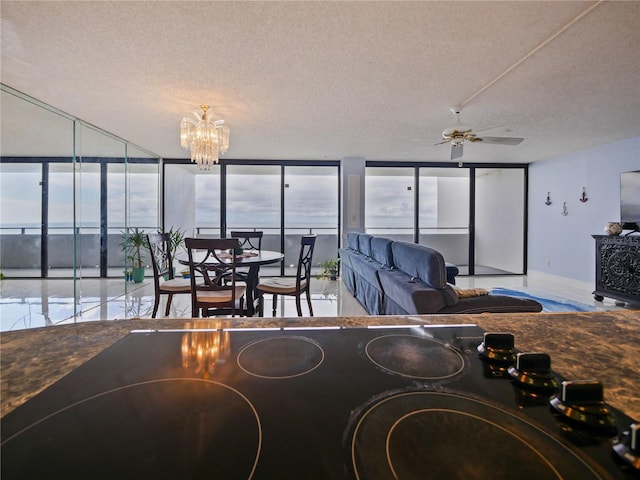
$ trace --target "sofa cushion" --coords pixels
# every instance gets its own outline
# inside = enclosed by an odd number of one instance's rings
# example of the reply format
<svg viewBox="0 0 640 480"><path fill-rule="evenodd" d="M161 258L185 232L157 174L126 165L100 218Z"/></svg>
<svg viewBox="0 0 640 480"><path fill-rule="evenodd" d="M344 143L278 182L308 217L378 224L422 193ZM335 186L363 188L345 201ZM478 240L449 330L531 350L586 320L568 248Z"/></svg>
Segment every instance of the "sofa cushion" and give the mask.
<svg viewBox="0 0 640 480"><path fill-rule="evenodd" d="M347 248L357 251L359 250L359 245L358 238L360 234L361 233L355 232L348 232L347 235Z"/></svg>
<svg viewBox="0 0 640 480"><path fill-rule="evenodd" d="M367 234L360 234L358 237L359 248L358 248L361 253L366 256L371 257L371 240L374 236Z"/></svg>
<svg viewBox="0 0 640 480"><path fill-rule="evenodd" d="M440 253L426 246L402 242L392 242L392 249L393 259L395 267L407 273L411 276L419 278L431 287L437 289L445 289L447 286L447 282L444 258Z"/></svg>
<svg viewBox="0 0 640 480"><path fill-rule="evenodd" d="M371 257L376 261L383 266L389 267L393 266L392 240L386 238L380 237L373 237L371 240Z"/></svg>
<svg viewBox="0 0 640 480"><path fill-rule="evenodd" d="M502 313L525 312L540 312L542 309L542 305L534 300L502 295L494 295L490 294L486 295L460 299L455 305L447 306L438 312L442 314L455 313L464 313L468 314L483 313Z"/></svg>

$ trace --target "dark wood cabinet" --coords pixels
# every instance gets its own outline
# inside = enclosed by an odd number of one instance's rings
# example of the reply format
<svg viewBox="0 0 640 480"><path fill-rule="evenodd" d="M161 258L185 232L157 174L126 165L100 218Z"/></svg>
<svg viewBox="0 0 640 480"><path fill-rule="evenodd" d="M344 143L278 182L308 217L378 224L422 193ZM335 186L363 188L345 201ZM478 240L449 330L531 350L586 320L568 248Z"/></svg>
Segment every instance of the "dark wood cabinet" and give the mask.
<svg viewBox="0 0 640 480"><path fill-rule="evenodd" d="M605 296L623 302L640 303L640 235L615 236L601 235L592 235L596 242L596 287L593 293L596 300L601 301Z"/></svg>

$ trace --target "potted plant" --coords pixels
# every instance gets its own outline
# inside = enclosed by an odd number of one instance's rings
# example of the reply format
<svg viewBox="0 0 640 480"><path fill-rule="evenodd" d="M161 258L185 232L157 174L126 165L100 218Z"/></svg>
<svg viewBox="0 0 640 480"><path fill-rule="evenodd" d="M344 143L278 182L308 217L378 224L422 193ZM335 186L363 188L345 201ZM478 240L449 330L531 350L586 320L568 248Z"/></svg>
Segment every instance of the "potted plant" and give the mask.
<svg viewBox="0 0 640 480"><path fill-rule="evenodd" d="M166 232L169 236L168 246L169 252L171 256L172 261L175 262L177 254L184 249L184 242L186 231L171 226L169 230ZM173 277L175 278L176 274L176 270L174 266L170 265L173 271ZM164 277L165 280L169 280L169 274L165 274ZM159 230L160 233L166 233L162 230Z"/></svg>
<svg viewBox="0 0 640 480"><path fill-rule="evenodd" d="M144 256L143 249L147 247L146 235L145 235L144 231L136 227L131 231L122 232L123 236L123 241L121 246L126 255L128 263L131 262L133 281L136 283L141 283L144 279L145 268L143 261Z"/></svg>
<svg viewBox="0 0 640 480"><path fill-rule="evenodd" d="M127 256L126 259L125 269L124 271L125 277L125 281L128 282L133 281L133 274L131 264L132 266L134 258L131 256Z"/></svg>
<svg viewBox="0 0 640 480"><path fill-rule="evenodd" d="M169 247L171 256L175 261L177 253L184 249L184 242L186 231L175 227L171 226L167 233L169 234Z"/></svg>
<svg viewBox="0 0 640 480"><path fill-rule="evenodd" d="M321 277L326 278L328 277L331 280L336 280L337 276L339 260L333 259L326 259L321 265L323 271Z"/></svg>

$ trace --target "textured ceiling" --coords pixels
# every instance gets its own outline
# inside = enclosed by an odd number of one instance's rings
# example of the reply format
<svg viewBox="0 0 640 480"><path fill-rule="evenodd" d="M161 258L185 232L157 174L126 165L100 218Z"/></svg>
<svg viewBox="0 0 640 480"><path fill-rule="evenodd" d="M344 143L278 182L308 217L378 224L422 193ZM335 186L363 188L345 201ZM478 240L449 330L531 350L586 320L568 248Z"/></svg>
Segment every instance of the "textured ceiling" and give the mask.
<svg viewBox="0 0 640 480"><path fill-rule="evenodd" d="M360 156L370 159L448 161L449 145L434 146L444 128L455 122L449 106L462 103L464 123L493 136L516 136L526 138L520 146L465 144L464 162L532 162L640 135L640 2L301 2L24 2L2 1L1 81L6 84L167 158L183 158L189 155L179 146L179 122L203 103L211 104L215 118L224 118L231 129L231 146L225 157L240 159L337 159ZM2 107L2 125L18 121L7 104ZM3 138L3 154L18 154L7 138Z"/></svg>

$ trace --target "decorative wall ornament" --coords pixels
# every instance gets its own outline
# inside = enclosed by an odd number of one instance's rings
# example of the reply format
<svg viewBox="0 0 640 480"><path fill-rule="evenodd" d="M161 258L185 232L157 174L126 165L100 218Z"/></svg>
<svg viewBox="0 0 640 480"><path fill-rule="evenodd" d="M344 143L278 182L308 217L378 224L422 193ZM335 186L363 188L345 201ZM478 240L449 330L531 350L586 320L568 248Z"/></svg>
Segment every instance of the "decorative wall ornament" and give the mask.
<svg viewBox="0 0 640 480"><path fill-rule="evenodd" d="M586 195L586 191L584 186L583 188L582 194L579 198L580 202L584 203L588 201L588 197Z"/></svg>
<svg viewBox="0 0 640 480"><path fill-rule="evenodd" d="M550 192L548 192L547 195L545 203L545 205L550 206L552 203L550 197Z"/></svg>
<svg viewBox="0 0 640 480"><path fill-rule="evenodd" d="M567 209L566 202L563 203L563 208L561 212L561 215L566 216L568 215L568 211Z"/></svg>
<svg viewBox="0 0 640 480"><path fill-rule="evenodd" d="M618 222L609 222L605 225L604 230L604 232L608 235L612 236L616 236L621 234L623 229L621 224Z"/></svg>

